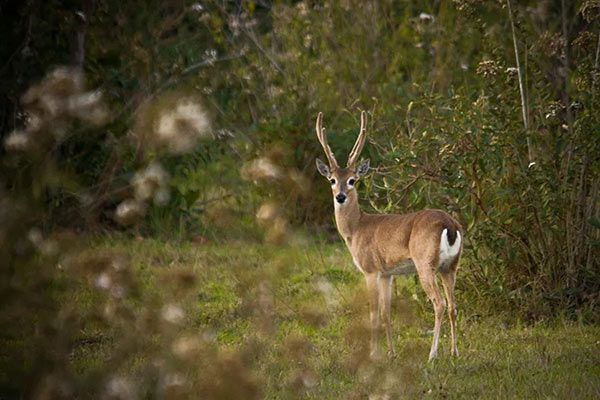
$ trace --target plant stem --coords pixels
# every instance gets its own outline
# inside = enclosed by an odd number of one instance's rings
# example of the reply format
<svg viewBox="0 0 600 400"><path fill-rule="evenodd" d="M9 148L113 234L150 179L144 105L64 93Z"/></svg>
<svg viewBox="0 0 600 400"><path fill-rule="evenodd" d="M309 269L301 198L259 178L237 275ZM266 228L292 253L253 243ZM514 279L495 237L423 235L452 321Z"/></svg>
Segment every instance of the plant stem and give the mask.
<svg viewBox="0 0 600 400"><path fill-rule="evenodd" d="M532 152L529 134L529 126L527 105L522 73L521 68L517 43L516 34L512 10L510 0L507 0L507 3L512 34L516 62L517 66L518 78L521 101L522 115L525 131L527 145L528 157L528 161L530 165L533 160Z"/></svg>

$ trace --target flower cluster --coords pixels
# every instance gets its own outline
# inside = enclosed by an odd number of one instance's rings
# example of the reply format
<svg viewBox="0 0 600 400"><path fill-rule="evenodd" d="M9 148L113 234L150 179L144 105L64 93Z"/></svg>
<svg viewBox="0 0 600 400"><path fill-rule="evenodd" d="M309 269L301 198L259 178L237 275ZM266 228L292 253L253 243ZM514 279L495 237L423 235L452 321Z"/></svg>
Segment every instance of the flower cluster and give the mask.
<svg viewBox="0 0 600 400"><path fill-rule="evenodd" d="M146 213L148 202L152 201L156 205L164 205L169 201L170 195L168 185L169 175L163 168L160 163L155 161L150 164L144 169L136 173L131 181L134 193L134 198L130 198L123 201L118 205L115 214L115 220L122 225L131 225L140 220Z"/></svg>
<svg viewBox="0 0 600 400"><path fill-rule="evenodd" d="M109 112L100 91L86 91L84 77L81 70L67 67L58 67L47 75L41 82L33 86L20 98L24 109L24 128L13 131L4 141L5 148L9 151L28 151L39 147L46 143L64 138L72 122L78 121L96 127L104 125L109 119Z"/></svg>
<svg viewBox="0 0 600 400"><path fill-rule="evenodd" d="M178 101L174 107L163 112L160 116L155 126L156 139L159 145L166 147L169 151L175 154L182 154L192 151L196 145L199 139L209 137L210 133L210 123L207 114L199 102L189 99Z"/></svg>
<svg viewBox="0 0 600 400"><path fill-rule="evenodd" d="M243 179L251 181L255 184L271 188L277 188L279 194L284 193L286 198L282 202L293 202L298 198L304 198L310 194L310 182L302 172L294 168L285 168L279 165L283 157L278 148L273 148L270 155L256 158L244 164L239 172ZM261 205L256 214L256 222L265 229L265 241L272 243L283 243L290 238L290 231L289 222L282 211L280 204L276 201L267 201ZM275 193L273 197L281 197Z"/></svg>
<svg viewBox="0 0 600 400"><path fill-rule="evenodd" d="M478 65L476 70L477 74L481 75L486 78L492 78L499 74L502 69L500 63L494 60L482 60Z"/></svg>
<svg viewBox="0 0 600 400"><path fill-rule="evenodd" d="M167 185L169 179L169 175L158 162L153 162L143 170L136 173L131 183L134 187L135 199L141 202L152 200L155 205L163 205L167 203L170 197Z"/></svg>

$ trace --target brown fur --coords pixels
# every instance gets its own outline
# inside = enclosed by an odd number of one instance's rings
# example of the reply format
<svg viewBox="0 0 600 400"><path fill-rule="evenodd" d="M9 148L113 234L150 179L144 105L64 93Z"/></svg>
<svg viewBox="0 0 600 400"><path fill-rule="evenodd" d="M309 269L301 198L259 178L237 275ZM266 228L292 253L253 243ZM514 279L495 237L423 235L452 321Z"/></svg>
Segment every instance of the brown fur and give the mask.
<svg viewBox="0 0 600 400"><path fill-rule="evenodd" d="M358 172L363 166L356 168L356 161L365 141L366 129L366 115L363 111L361 118L361 132L350 157L351 163L345 168L340 168L327 144L322 125L321 113L317 120L317 134L330 162L329 169L321 161L316 161L320 172L330 180L335 180L332 189L337 229L345 242L356 265L365 276L370 303L372 328L371 345L373 356L378 352L378 332L380 328L380 315L384 320L389 352L393 353L391 334L391 320L390 316L392 275L399 264L412 261L423 287L434 307L435 314L434 337L430 353L430 360L436 357L443 313L447 302L452 336L452 354L459 355L456 343L456 310L454 298L454 288L456 273L462 249L463 230L459 223L444 211L429 209L407 214L370 214L362 212L359 207L356 188L348 183L351 178L357 181L360 177ZM457 232L461 232L461 244L458 254L443 265L440 265L440 239L444 229L447 229L448 241L451 246L457 238ZM446 299L442 298L435 275L439 270ZM336 200L337 195L345 195L346 199L341 205Z"/></svg>

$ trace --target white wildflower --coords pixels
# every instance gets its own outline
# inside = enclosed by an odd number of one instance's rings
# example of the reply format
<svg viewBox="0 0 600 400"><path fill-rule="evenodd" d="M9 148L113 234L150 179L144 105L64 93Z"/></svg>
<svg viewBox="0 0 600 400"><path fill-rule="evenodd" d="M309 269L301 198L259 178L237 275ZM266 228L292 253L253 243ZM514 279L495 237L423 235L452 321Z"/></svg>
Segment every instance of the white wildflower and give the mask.
<svg viewBox="0 0 600 400"><path fill-rule="evenodd" d="M202 12L204 9L203 5L200 3L196 3L192 5L191 5L190 9L195 12Z"/></svg>
<svg viewBox="0 0 600 400"><path fill-rule="evenodd" d="M169 175L158 162L154 162L149 165L142 172L137 172L132 180L132 184L134 188L135 199L141 202L153 199L154 203L158 205L163 205L167 203L169 199L169 192L167 186Z"/></svg>
<svg viewBox="0 0 600 400"><path fill-rule="evenodd" d="M26 115L26 122L27 130L30 131L35 131L40 130L43 124L43 120L42 118L39 114L32 112L31 112Z"/></svg>
<svg viewBox="0 0 600 400"><path fill-rule="evenodd" d="M279 214L279 208L276 203L270 202L262 204L258 211L257 210L256 217L257 221L261 224L267 224L273 221Z"/></svg>
<svg viewBox="0 0 600 400"><path fill-rule="evenodd" d="M104 398L113 399L120 399L127 400L137 398L137 392L136 388L134 384L130 379L126 377L119 376L117 377L113 377L107 384L105 390L105 394Z"/></svg>
<svg viewBox="0 0 600 400"><path fill-rule="evenodd" d="M28 133L19 131L15 131L9 135L4 141L4 146L7 151L22 151L28 149L30 142L30 138Z"/></svg>
<svg viewBox="0 0 600 400"><path fill-rule="evenodd" d="M120 203L117 207L115 214L115 218L118 223L122 225L129 225L135 222L141 218L145 213L145 205L137 200L132 199L128 199Z"/></svg>
<svg viewBox="0 0 600 400"><path fill-rule="evenodd" d="M105 272L103 272L97 276L94 282L95 286L98 288L106 290L110 289L112 282L110 275Z"/></svg>
<svg viewBox="0 0 600 400"><path fill-rule="evenodd" d="M200 138L207 137L210 133L210 125L207 113L204 110L199 103L189 100L178 103L174 110L171 110L163 114L159 119L155 130L159 142L166 145L172 153L180 154L191 151L195 146Z"/></svg>
<svg viewBox="0 0 600 400"><path fill-rule="evenodd" d="M102 100L102 92L98 91L92 91L79 94L69 97L67 104L67 109L71 115L81 120L97 126L102 125L108 121L109 117L108 109Z"/></svg>
<svg viewBox="0 0 600 400"><path fill-rule="evenodd" d="M164 388L180 387L184 386L186 384L186 380L181 374L177 373L169 373L171 374L167 374L164 378Z"/></svg>
<svg viewBox="0 0 600 400"><path fill-rule="evenodd" d="M71 112L76 112L80 109L85 109L93 107L100 103L102 97L102 93L99 90L95 91L87 92L72 96L68 100L68 107Z"/></svg>
<svg viewBox="0 0 600 400"><path fill-rule="evenodd" d="M170 198L170 193L168 189L162 189L158 191L157 191L153 199L155 205L162 206L166 205L168 202Z"/></svg>
<svg viewBox="0 0 600 400"><path fill-rule="evenodd" d="M110 290L110 294L114 297L119 299L124 297L125 296L127 292L127 288L125 286L116 284L118 285L114 285Z"/></svg>
<svg viewBox="0 0 600 400"><path fill-rule="evenodd" d="M127 269L127 261L122 257L115 257L111 259L110 264L112 268L116 271L123 271Z"/></svg>
<svg viewBox="0 0 600 400"><path fill-rule="evenodd" d="M242 177L245 179L258 181L259 180L274 180L278 179L282 176L282 172L280 168L276 165L268 158L262 157L251 162L245 165L242 169Z"/></svg>
<svg viewBox="0 0 600 400"><path fill-rule="evenodd" d="M235 136L233 132L227 129L219 129L216 133L216 137L219 139L233 138Z"/></svg>
<svg viewBox="0 0 600 400"><path fill-rule="evenodd" d="M41 246L42 242L43 242L43 238L41 230L38 228L32 228L28 233L27 237L28 237L29 241L37 247Z"/></svg>
<svg viewBox="0 0 600 400"><path fill-rule="evenodd" d="M173 343L171 347L173 354L181 358L184 358L192 356L196 354L201 350L202 346L202 340L196 335L185 335L176 339Z"/></svg>
<svg viewBox="0 0 600 400"><path fill-rule="evenodd" d="M307 5L304 1L299 1L295 6L299 16L300 16L304 17L308 15L309 9Z"/></svg>
<svg viewBox="0 0 600 400"><path fill-rule="evenodd" d="M419 20L425 22L430 22L434 21L435 17L433 15L423 12L422 11L419 15Z"/></svg>
<svg viewBox="0 0 600 400"><path fill-rule="evenodd" d="M204 53L205 57L204 61L208 63L209 65L213 65L217 59L217 51L214 49L206 49Z"/></svg>
<svg viewBox="0 0 600 400"><path fill-rule="evenodd" d="M179 323L183 321L185 315L183 309L179 306L175 304L168 304L162 307L161 313L161 317L166 321L175 324Z"/></svg>

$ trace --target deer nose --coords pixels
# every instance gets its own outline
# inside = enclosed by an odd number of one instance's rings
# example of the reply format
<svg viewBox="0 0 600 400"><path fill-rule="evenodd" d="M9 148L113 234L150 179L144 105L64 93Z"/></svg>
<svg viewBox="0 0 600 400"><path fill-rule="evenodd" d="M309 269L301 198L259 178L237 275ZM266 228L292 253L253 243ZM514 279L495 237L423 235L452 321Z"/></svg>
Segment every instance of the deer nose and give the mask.
<svg viewBox="0 0 600 400"><path fill-rule="evenodd" d="M346 198L346 195L342 193L340 193L336 195L336 201L341 204L345 202Z"/></svg>

